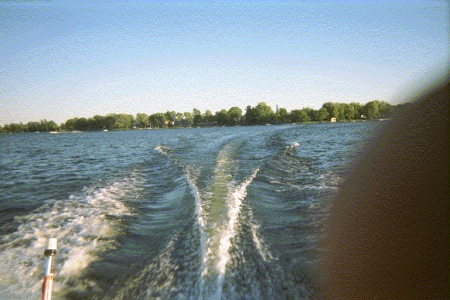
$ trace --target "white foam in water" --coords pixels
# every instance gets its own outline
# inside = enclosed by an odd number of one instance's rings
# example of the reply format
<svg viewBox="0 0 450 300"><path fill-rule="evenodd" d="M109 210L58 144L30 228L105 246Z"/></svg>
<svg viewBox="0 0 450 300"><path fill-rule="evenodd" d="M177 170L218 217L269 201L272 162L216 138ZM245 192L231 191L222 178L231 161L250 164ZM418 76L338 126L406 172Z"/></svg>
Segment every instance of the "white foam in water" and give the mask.
<svg viewBox="0 0 450 300"><path fill-rule="evenodd" d="M96 259L98 253L114 247L114 238L117 233L116 226L107 216L120 217L131 213L120 200L128 193L136 189L136 179L132 177L101 188L97 187L86 188L80 195L72 195L66 200L58 200L50 202L30 215L19 217L15 220L21 223L16 232L2 237L0 249L0 299L39 299L45 264L45 260L43 254L49 237L58 238L58 251L55 257L54 269L55 277L53 288L55 295L64 289L67 280L79 276L90 263Z"/></svg>
<svg viewBox="0 0 450 300"><path fill-rule="evenodd" d="M200 272L203 276L206 268L205 269L206 260L206 237L205 228L206 226L205 213L202 207L202 202L200 194L193 180L192 181L192 176L190 172L186 172L186 177L192 193L195 199L195 211L197 219L197 223L200 233L200 248L202 260L200 267ZM200 290L203 290L204 282L202 277L200 280Z"/></svg>
<svg viewBox="0 0 450 300"><path fill-rule="evenodd" d="M231 194L227 200L228 208L228 220L227 225L225 229L222 233L220 239L218 252L218 256L217 269L219 273L217 280L217 288L216 298L220 299L222 291L224 276L226 269L227 264L230 259L230 255L229 251L231 246L231 241L235 236L237 232L237 223L239 215L241 211L242 206L242 202L245 198L247 194L247 188L252 182L259 170L260 169L256 169L251 176L234 190Z"/></svg>
<svg viewBox="0 0 450 300"><path fill-rule="evenodd" d="M197 221L197 225L200 232L200 239L201 263L199 273L203 275L207 272L207 268L205 267L207 260L206 239L207 241L206 232L206 214L202 206L202 200L201 195L195 183L193 172L190 172L184 165L177 161L170 155L167 147L160 145L153 148L160 153L170 159L182 169L185 175L192 194L195 200L195 212ZM200 290L203 290L204 286L204 279L201 275L200 282Z"/></svg>
<svg viewBox="0 0 450 300"><path fill-rule="evenodd" d="M171 160L182 168L185 174L192 193L195 199L195 203L197 222L200 233L201 261L200 271L201 276L200 281L200 294L204 297L217 299L221 299L224 278L227 266L231 258L229 252L232 245L232 241L238 232L238 222L244 200L247 195L247 188L253 181L260 169L257 169L243 182L238 186L234 183L229 181L232 177L229 171L233 167L230 163L229 156L231 147L225 147L219 154L216 162L215 181L217 185L212 187L211 193L204 192L203 197L226 197L224 205L226 212L225 216L220 216L221 206L216 204L217 211L211 211L210 203L203 198L195 183L195 176L189 171L187 167L170 155L169 149L163 146L158 146L153 149ZM253 221L253 216L250 211L250 220L248 220L251 224L253 241L264 260L268 260L273 258L262 240L258 235L258 227ZM215 287L211 291L210 280L215 278ZM228 187L225 191L221 188L224 184ZM225 221L224 225L221 221Z"/></svg>
<svg viewBox="0 0 450 300"><path fill-rule="evenodd" d="M219 256L218 269L220 274L224 274L226 269L226 265L230 257L229 253L229 249L231 245L231 240L236 234L236 225L239 214L241 210L242 204L242 200L246 197L247 193L247 188L251 183L256 176L258 168L250 177L239 186L237 188L231 195L228 200L228 223L226 228L222 234L220 241L219 248Z"/></svg>
<svg viewBox="0 0 450 300"><path fill-rule="evenodd" d="M158 145L160 146L157 146L153 149L156 151L162 154L168 156L166 157L170 156L168 154L168 148L162 145Z"/></svg>
<svg viewBox="0 0 450 300"><path fill-rule="evenodd" d="M259 225L256 224L253 220L253 215L250 209L249 218L250 216L250 221L252 234L252 238L257 248L260 255L263 259L265 261L269 261L274 259L273 255L271 253L268 249L263 239L259 236L258 231L259 233Z"/></svg>
<svg viewBox="0 0 450 300"><path fill-rule="evenodd" d="M298 147L301 145L297 142L294 142L294 143L288 146L286 146L286 149L293 149Z"/></svg>

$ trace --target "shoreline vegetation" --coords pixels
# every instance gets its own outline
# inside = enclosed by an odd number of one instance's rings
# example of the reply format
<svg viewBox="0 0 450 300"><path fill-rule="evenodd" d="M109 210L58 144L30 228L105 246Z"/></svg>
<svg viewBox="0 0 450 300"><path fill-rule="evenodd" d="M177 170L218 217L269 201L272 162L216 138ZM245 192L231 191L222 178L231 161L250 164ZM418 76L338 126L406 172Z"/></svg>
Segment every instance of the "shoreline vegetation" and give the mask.
<svg viewBox="0 0 450 300"><path fill-rule="evenodd" d="M80 117L72 118L59 125L53 121L41 120L40 122L16 123L6 124L0 127L0 133L41 132L57 133L62 132L100 131L119 130L132 130L178 128L186 128L236 126L269 125L310 123L337 122L349 122L371 120L381 120L394 118L401 111L408 107L409 103L396 105L392 105L384 101L374 100L363 105L359 103L340 103L330 102L324 103L318 111L311 108L296 109L289 112L284 108L276 107L275 111L264 102L259 102L256 107L246 106L245 114L239 107L233 107L228 110L223 109L213 114L209 109L202 113L195 107L192 112L180 112L170 111L148 115L144 113L138 113L134 116L130 114L109 114L104 116L96 115L90 118Z"/></svg>

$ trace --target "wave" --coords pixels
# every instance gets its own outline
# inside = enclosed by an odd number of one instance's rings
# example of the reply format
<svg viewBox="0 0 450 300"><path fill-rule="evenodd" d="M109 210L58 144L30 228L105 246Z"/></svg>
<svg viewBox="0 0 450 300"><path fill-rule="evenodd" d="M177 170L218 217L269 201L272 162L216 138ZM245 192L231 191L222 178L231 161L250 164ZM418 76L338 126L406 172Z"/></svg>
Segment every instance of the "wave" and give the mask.
<svg viewBox="0 0 450 300"><path fill-rule="evenodd" d="M78 194L74 194L65 200L53 200L26 216L16 217L16 221L21 223L16 232L3 236L1 240L0 253L0 287L2 299L24 299L28 297L37 298L40 293L44 270L43 253L49 237L57 237L59 248L55 260L55 269L57 274L54 284L54 293L56 297L68 288L67 284L74 278L79 276L101 253L115 247L115 238L120 232L120 219L128 215L132 215L132 211L121 201L125 196L136 192L138 178L132 175L120 181L113 182L105 186L94 186L86 188Z"/></svg>
<svg viewBox="0 0 450 300"><path fill-rule="evenodd" d="M227 199L228 209L228 221L227 225L220 235L219 249L218 253L217 264L219 274L217 278L217 286L216 299L220 299L222 294L223 280L227 265L230 259L230 251L232 240L236 235L238 230L237 225L243 202L247 194L247 188L252 182L260 169L256 169L251 176L235 189ZM255 233L253 237L255 242L259 244L259 239L255 231ZM262 247L260 247L261 251Z"/></svg>
<svg viewBox="0 0 450 300"><path fill-rule="evenodd" d="M29 193L20 193L21 185L7 187L9 203L17 202L20 195L41 195L36 205L40 205L44 199L53 199L37 210L35 205L17 216L10 230L4 230L0 239L0 299L38 298L45 263L42 254L47 238L56 235L61 243L55 267L55 297L70 299L243 299L310 299L315 286L307 281L315 279L313 273L322 254L319 243L326 232L322 230L322 222L326 217L339 183L340 165L349 146L339 139L329 140L329 135L308 126L265 127L216 128L187 131L133 132L135 142L121 148L125 136L118 132L108 144L100 144L93 153L104 158L104 162L95 160L79 161L77 154L64 173L65 178L53 187L62 193L41 193L28 181ZM47 185L60 175L52 171L51 177L36 173ZM89 137L88 145L95 146L99 139ZM89 178L101 178L93 184Z"/></svg>
<svg viewBox="0 0 450 300"><path fill-rule="evenodd" d="M241 215L248 188L258 174L259 168L255 169L246 179L239 183L234 178L239 168L236 163L238 150L240 143L232 140L226 142L217 154L212 175L209 182L203 189L199 189L197 173L172 152L170 148L162 145L153 148L177 165L184 173L192 194L195 200L195 223L188 229L193 232L185 232L190 244L198 245L197 251L184 251L192 256L198 255L198 269L191 268L189 277L197 276L197 280L191 279L196 287L196 292L192 291L192 287L175 295L172 284L167 281L175 275L149 276L158 270L164 274L168 272L160 270L166 265L176 265L178 270L180 264L191 264L187 261L183 262L175 262L173 258L180 249L186 249L189 245L181 245L177 235L164 252L141 271L132 289L128 288L121 292L120 296L130 296L139 298L151 291L152 296L161 297L188 295L203 298L221 299L222 295L222 289L227 268L231 260L231 250L234 240L242 227L243 220L249 223L252 228L252 234L251 238L261 256L265 261L273 258L259 234L259 229L253 219ZM148 286L147 291L142 290L139 285ZM197 237L196 242L190 239ZM138 284L139 280L145 281ZM175 248L173 244L179 244ZM191 257L190 261L196 259Z"/></svg>
<svg viewBox="0 0 450 300"><path fill-rule="evenodd" d="M251 162L252 169L242 165L239 158L242 153L243 140L230 140L225 142L218 151L213 162L204 160L193 166L188 164L190 158L182 157L187 153L179 152L163 145L153 148L172 163L183 173L195 206L194 215L172 237L166 248L160 254L141 266L134 277L120 284L123 288L115 295L115 299L131 298L136 299L156 298L213 299L234 298L245 295L260 298L273 298L279 296L289 296L308 295L307 284L297 282L298 273L292 274L290 267L280 261L278 256L272 253L261 232L261 226L253 212L251 204L247 199L250 188L262 169ZM280 154L285 166L289 163L295 162L295 166L305 166L303 161L296 158L293 152L298 146L294 144L291 153ZM278 166L273 166L276 172L285 172ZM267 278L259 277L258 272L263 272ZM295 174L295 169L290 169L289 173ZM264 164L262 168L266 169L270 165Z"/></svg>
<svg viewBox="0 0 450 300"><path fill-rule="evenodd" d="M154 150L164 155L168 155L168 148L162 145L159 145L155 147Z"/></svg>
<svg viewBox="0 0 450 300"><path fill-rule="evenodd" d="M162 298L166 299L179 298L199 298L204 285L201 274L205 260L206 238L205 230L206 222L202 204L202 197L197 185L197 179L194 169L185 164L168 146L158 145L153 149L163 156L171 163L179 168L183 175L194 203L193 216L182 222L180 227L175 231L166 246L157 256L141 262L133 267L128 275L114 283L118 291L113 290L110 298L117 299L135 299Z"/></svg>
<svg viewBox="0 0 450 300"><path fill-rule="evenodd" d="M195 212L197 223L197 228L200 234L200 244L201 262L199 272L202 273L205 267L206 259L205 260L206 254L206 225L205 214L204 210L202 206L202 200L201 195L193 179L192 180L193 176L187 171L186 177L191 190L191 194L194 196L195 202ZM200 290L203 290L204 282L203 280L200 280Z"/></svg>
<svg viewBox="0 0 450 300"><path fill-rule="evenodd" d="M291 150L295 148L300 147L300 143L299 142L295 142L291 144L287 146L286 145L286 150Z"/></svg>

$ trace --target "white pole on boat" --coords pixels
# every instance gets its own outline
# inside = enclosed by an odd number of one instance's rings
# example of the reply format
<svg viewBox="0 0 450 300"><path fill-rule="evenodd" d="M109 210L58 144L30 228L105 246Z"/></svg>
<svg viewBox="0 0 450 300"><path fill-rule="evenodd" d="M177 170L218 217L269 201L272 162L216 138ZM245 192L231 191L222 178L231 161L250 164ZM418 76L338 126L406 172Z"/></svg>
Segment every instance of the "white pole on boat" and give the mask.
<svg viewBox="0 0 450 300"><path fill-rule="evenodd" d="M50 238L48 242L48 246L44 253L47 259L47 265L45 271L45 275L43 284L42 289L42 300L51 300L52 289L53 279L53 275L52 271L53 267L53 260L55 255L57 251L57 239L55 238Z"/></svg>

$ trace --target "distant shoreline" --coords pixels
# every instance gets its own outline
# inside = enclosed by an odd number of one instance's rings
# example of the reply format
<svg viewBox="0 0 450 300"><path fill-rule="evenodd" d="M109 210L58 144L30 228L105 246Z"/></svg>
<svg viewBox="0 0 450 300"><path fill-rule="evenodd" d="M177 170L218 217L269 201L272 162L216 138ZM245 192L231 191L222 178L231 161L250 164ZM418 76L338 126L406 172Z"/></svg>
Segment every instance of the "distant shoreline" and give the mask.
<svg viewBox="0 0 450 300"><path fill-rule="evenodd" d="M57 132L137 130L185 128L208 127L269 125L329 123L340 122L359 122L369 120L385 120L393 118L401 111L409 107L408 103L394 106L384 101L374 100L363 105L359 103L334 103L330 102L324 103L320 109L305 108L288 112L286 109L276 107L275 111L265 103L261 102L255 107L247 106L245 113L238 107L233 107L228 110L223 109L214 113L208 110L203 113L194 108L192 112L181 112L170 111L148 115L144 113L139 113L134 116L130 114L109 114L104 116L96 115L90 118L78 117L67 120L59 125L53 121L41 120L40 122L16 123L7 124L0 128L0 133L37 132Z"/></svg>
<svg viewBox="0 0 450 300"><path fill-rule="evenodd" d="M190 129L213 128L227 128L236 127L273 126L281 126L290 125L294 126L299 125L329 124L361 123L368 122L376 122L389 121L393 119L389 118L387 119L360 120L329 122L331 121L314 121L310 122L290 123L269 124L241 125L234 125L212 126L202 126L180 127L173 127L151 128L140 128L118 129L114 129L108 130L105 132L113 132L136 131L142 131L169 130ZM106 130L96 130L74 131L66 131L61 131L56 132L52 131L34 131L4 132L0 132L1 135L16 134L51 134L55 135L60 134L77 134L86 133L101 132Z"/></svg>

